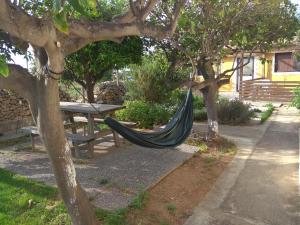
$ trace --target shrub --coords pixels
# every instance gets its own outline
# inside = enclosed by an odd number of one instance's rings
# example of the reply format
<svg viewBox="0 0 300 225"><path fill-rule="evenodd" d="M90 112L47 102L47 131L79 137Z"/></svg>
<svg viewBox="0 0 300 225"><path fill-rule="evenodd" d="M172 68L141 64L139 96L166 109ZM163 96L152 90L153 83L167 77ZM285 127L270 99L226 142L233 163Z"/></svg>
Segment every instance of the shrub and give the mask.
<svg viewBox="0 0 300 225"><path fill-rule="evenodd" d="M174 114L180 105L184 100L186 96L187 92L188 91L183 91L179 89L175 89L171 94L168 103L165 104L165 106L171 114ZM198 96L194 95L193 98L193 99L194 118L197 113L197 115L202 114L199 119L195 119L198 120L205 120L206 116L204 116L204 119L200 119L202 118L205 111L205 106L204 101L202 96ZM196 116L197 118L200 116Z"/></svg>
<svg viewBox="0 0 300 225"><path fill-rule="evenodd" d="M206 108L201 108L203 109L194 109L194 120L197 121L203 121L207 120L207 113Z"/></svg>
<svg viewBox="0 0 300 225"><path fill-rule="evenodd" d="M169 81L167 75L168 63L166 57L162 54L157 53L153 55L145 56L141 65L132 65L130 68L130 79L125 83L127 90L126 99L131 100L141 100L149 102L162 103L167 99L172 91L168 85L166 85Z"/></svg>
<svg viewBox="0 0 300 225"><path fill-rule="evenodd" d="M266 104L267 110L261 113L261 121L259 122L263 123L271 116L275 108L272 103L268 103L267 106Z"/></svg>
<svg viewBox="0 0 300 225"><path fill-rule="evenodd" d="M249 104L245 104L237 99L231 100L225 99L227 98L223 98L219 100L217 107L218 107L218 111L219 123L224 124L240 124L245 123L250 120L250 118L254 116L254 111L250 109L250 105Z"/></svg>
<svg viewBox="0 0 300 225"><path fill-rule="evenodd" d="M161 105L157 104L152 104L144 101L138 100L134 100L136 101L129 101L125 102L125 104L126 108L122 110L116 112L116 117L120 120L136 122L140 128L152 128L154 124L164 124L168 122L170 118L170 116L167 110Z"/></svg>
<svg viewBox="0 0 300 225"><path fill-rule="evenodd" d="M297 108L298 109L300 109L300 87L296 87L293 91L294 95L293 100L292 98L291 106L293 106Z"/></svg>

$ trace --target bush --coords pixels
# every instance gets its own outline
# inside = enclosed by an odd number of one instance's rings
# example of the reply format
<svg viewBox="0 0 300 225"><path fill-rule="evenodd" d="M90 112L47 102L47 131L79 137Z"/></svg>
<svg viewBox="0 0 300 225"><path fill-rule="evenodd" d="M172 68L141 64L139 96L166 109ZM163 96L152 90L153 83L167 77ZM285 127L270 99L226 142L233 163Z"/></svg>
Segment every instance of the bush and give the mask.
<svg viewBox="0 0 300 225"><path fill-rule="evenodd" d="M138 100L134 100L136 101L129 101L125 102L126 109L120 110L116 112L116 116L118 120L129 121L136 122L140 128L152 128L154 124L156 125L163 124L167 123L170 119L170 115L166 109L162 105L149 103L144 101Z"/></svg>
<svg viewBox="0 0 300 225"><path fill-rule="evenodd" d="M174 114L180 105L184 100L186 96L187 92L188 91L183 91L179 89L175 89L171 94L168 103L165 104L165 106L168 110L170 114ZM203 97L194 95L193 98L193 104L194 114L198 114L198 115L202 113L203 114L205 110L204 108L205 106L204 102Z"/></svg>
<svg viewBox="0 0 300 225"><path fill-rule="evenodd" d="M295 108L300 109L300 87L298 87L293 90L294 96L292 100L291 105L292 106L297 107Z"/></svg>
<svg viewBox="0 0 300 225"><path fill-rule="evenodd" d="M207 113L206 108L201 108L203 109L194 109L194 120L197 121L203 121L207 120Z"/></svg>
<svg viewBox="0 0 300 225"><path fill-rule="evenodd" d="M249 104L245 104L237 99L231 100L231 101L225 98L221 98L223 99L220 99L217 106L218 110L219 123L224 124L240 124L248 122L250 118L254 116L254 111L250 109L250 105Z"/></svg>
<svg viewBox="0 0 300 225"><path fill-rule="evenodd" d="M267 110L261 113L261 123L264 123L272 114L275 108L272 103L269 103L266 105L267 109Z"/></svg>
<svg viewBox="0 0 300 225"><path fill-rule="evenodd" d="M141 100L149 102L162 103L168 99L171 92L172 91L168 85L166 85L169 81L167 75L168 63L166 58L163 54L157 53L156 54L144 57L141 65L132 65L130 68L129 79L125 84L127 89L126 100Z"/></svg>

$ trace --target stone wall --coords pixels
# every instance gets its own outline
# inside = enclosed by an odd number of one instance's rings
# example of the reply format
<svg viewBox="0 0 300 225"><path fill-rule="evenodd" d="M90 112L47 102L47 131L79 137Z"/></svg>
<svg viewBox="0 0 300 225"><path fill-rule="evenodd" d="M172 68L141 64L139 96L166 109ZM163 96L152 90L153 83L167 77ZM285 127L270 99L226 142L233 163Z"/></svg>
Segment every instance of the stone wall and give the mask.
<svg viewBox="0 0 300 225"><path fill-rule="evenodd" d="M116 81L105 81L107 82L102 82L100 85L95 87L95 95L97 96L96 101L96 102L100 103L109 104L115 104L120 105L118 104L123 104L123 98L126 92L126 90L124 84L121 82L120 81L118 85Z"/></svg>
<svg viewBox="0 0 300 225"><path fill-rule="evenodd" d="M0 133L1 133L13 130L17 130L18 128L32 124L31 112L30 111L27 101L23 98L13 92L5 90L0 90ZM60 95L61 101L71 101L70 95L69 97L67 93L66 93L60 90Z"/></svg>

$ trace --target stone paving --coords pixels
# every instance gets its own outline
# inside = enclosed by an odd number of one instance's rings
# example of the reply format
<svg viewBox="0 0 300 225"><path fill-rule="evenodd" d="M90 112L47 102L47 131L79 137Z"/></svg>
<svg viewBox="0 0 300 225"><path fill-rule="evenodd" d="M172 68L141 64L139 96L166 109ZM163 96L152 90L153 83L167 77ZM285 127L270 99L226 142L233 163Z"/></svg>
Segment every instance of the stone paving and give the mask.
<svg viewBox="0 0 300 225"><path fill-rule="evenodd" d="M127 206L138 193L146 189L160 180L165 175L177 167L182 163L193 155L197 148L184 144L174 149L149 149L140 147L127 143L118 148L114 147L112 141L112 137L107 136L101 144L96 146L94 159L90 160L79 160L75 161L76 170L79 180L88 193L90 198L97 207L112 209L121 208ZM24 145L11 147L0 150L0 167L7 169L51 185L55 185L55 180L48 157L41 146L37 146L40 151L34 153L30 151L30 142L27 145L27 151L19 150L25 147Z"/></svg>

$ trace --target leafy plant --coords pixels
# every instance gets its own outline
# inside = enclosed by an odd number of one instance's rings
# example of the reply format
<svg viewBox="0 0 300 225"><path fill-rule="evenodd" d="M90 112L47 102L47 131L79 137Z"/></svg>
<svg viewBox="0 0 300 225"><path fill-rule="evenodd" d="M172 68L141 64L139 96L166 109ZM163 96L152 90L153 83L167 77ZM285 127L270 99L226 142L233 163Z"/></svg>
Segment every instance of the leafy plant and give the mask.
<svg viewBox="0 0 300 225"><path fill-rule="evenodd" d="M169 97L172 90L168 84L167 71L168 65L167 61L165 57L162 53L158 52L156 54L145 56L143 58L141 65L132 65L130 68L131 71L128 78L127 82L125 82L127 89L127 93L126 98L129 100L141 100L149 102L158 103L162 103L166 101Z"/></svg>
<svg viewBox="0 0 300 225"><path fill-rule="evenodd" d="M266 104L267 110L261 113L261 121L259 122L263 123L271 116L275 108L272 103L268 103L267 106Z"/></svg>
<svg viewBox="0 0 300 225"><path fill-rule="evenodd" d="M201 108L203 109L194 109L194 120L199 121L203 121L207 120L207 113L206 108Z"/></svg>
<svg viewBox="0 0 300 225"><path fill-rule="evenodd" d="M218 112L219 122L222 124L240 124L248 122L250 118L254 116L254 111L252 110L251 109L249 104L246 104L241 101L237 99L231 100L229 100L225 98L220 98L217 106L218 108Z"/></svg>
<svg viewBox="0 0 300 225"><path fill-rule="evenodd" d="M298 109L300 109L300 87L296 87L293 91L294 96L291 103L291 106L296 107Z"/></svg>
<svg viewBox="0 0 300 225"><path fill-rule="evenodd" d="M169 203L166 205L166 209L170 212L168 213L174 214L176 210L176 205L172 204L174 203Z"/></svg>
<svg viewBox="0 0 300 225"><path fill-rule="evenodd" d="M140 100L136 100L134 101L129 101L125 102L125 104L126 108L122 110L116 112L116 116L119 120L136 122L140 128L152 128L153 126L154 125L163 124L167 123L170 117L170 116L167 110L161 105L157 104L153 104Z"/></svg>
<svg viewBox="0 0 300 225"><path fill-rule="evenodd" d="M147 192L140 192L137 196L132 202L130 205L131 208L138 209L142 209L146 203L147 199L148 199L148 195Z"/></svg>

